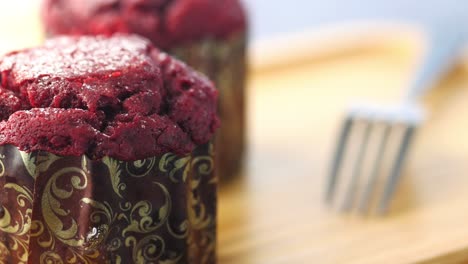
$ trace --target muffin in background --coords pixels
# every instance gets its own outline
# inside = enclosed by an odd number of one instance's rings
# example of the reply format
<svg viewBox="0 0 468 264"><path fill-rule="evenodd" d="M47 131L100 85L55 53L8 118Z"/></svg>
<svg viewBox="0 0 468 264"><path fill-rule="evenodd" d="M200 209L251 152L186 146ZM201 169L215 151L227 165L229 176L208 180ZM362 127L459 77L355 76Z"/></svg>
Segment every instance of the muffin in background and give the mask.
<svg viewBox="0 0 468 264"><path fill-rule="evenodd" d="M111 37L61 37L49 40L43 46L10 53L0 58L0 182L0 223L0 263L215 263L216 225L216 179L213 172L213 153L210 141L219 123L217 112L217 90L207 78L152 46L150 42L140 37L115 35Z"/></svg>
<svg viewBox="0 0 468 264"><path fill-rule="evenodd" d="M221 179L230 178L238 173L241 167L245 143L245 96L246 52L247 23L246 14L240 0L44 0L42 16L45 27L46 35L51 36L64 34L73 35L95 35L100 34L109 35L117 32L138 34L151 40L153 44L184 61L191 66L209 76L215 83L220 92L219 108L222 125L216 137L217 166Z"/></svg>

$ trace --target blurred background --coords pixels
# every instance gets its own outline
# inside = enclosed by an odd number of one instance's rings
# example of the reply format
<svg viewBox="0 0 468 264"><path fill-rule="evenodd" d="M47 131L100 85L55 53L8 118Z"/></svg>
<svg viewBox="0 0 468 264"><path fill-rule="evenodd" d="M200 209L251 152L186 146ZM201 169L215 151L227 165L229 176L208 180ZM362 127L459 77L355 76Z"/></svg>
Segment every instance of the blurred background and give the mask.
<svg viewBox="0 0 468 264"><path fill-rule="evenodd" d="M451 19L463 23L468 23L468 14L466 10L468 3L456 0L414 0L410 1L402 0L349 0L345 1L337 0L320 1L316 0L291 0L286 3L282 1L256 0L246 0L245 2L249 7L252 15L253 33L254 39L269 37L283 33L298 32L316 29L328 25L366 20L369 21L397 21L403 23L411 23L423 25L429 25L441 20Z"/></svg>
<svg viewBox="0 0 468 264"><path fill-rule="evenodd" d="M243 0L249 10L251 25L251 33L254 40L269 38L287 33L295 33L320 29L325 26L335 25L358 21L387 22L389 21L422 25L429 25L440 20L453 20L463 23L468 23L468 16L466 10L468 3L456 0L415 0L411 1L401 0L349 0L345 1L335 0L322 1L314 0L291 0L286 3L282 1L256 0ZM36 15L30 11L35 9L30 6L37 6L38 0L19 0L13 1L0 1L0 13L3 18L10 18L20 25L24 18ZM3 24L2 32L9 30Z"/></svg>

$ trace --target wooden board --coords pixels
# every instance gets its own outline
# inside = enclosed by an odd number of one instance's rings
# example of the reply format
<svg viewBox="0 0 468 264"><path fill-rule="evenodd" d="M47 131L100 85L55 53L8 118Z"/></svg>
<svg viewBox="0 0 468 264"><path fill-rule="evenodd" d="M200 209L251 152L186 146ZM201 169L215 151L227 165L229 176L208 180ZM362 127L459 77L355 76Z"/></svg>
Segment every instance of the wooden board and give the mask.
<svg viewBox="0 0 468 264"><path fill-rule="evenodd" d="M392 213L386 218L368 218L339 215L335 209L324 206L322 200L326 176L341 115L351 98L366 98L378 102L393 102L398 98L420 51L420 42L401 40L401 34L381 29L375 31L361 30L358 35L346 30L345 38L340 34L299 38L288 41L265 43L253 49L251 78L248 92L249 104L249 151L246 167L240 178L222 186L220 192L219 233L218 254L220 263L360 263L460 263L468 260L468 191L468 141L466 137L468 133L468 67L462 64L425 101L433 112L426 124L420 131L404 173L404 178L392 207ZM0 52L16 48L36 45L41 39L36 5L31 5L32 1L0 2L0 24L9 26L0 27L1 42Z"/></svg>
<svg viewBox="0 0 468 264"><path fill-rule="evenodd" d="M362 50L358 49L338 56L324 56L294 65L290 61L282 67L256 69L251 77L249 93L249 123L250 149L247 165L242 179L221 187L219 223L219 263L425 263L460 263L468 260L468 229L466 223L468 216L468 138L468 71L461 64L425 101L432 113L424 127L420 130L404 172L404 178L389 216L384 218L349 216L340 215L335 208L327 208L323 203L325 181L339 123L345 107L352 98L365 98L377 102L393 102L397 100L421 51L416 40Z"/></svg>

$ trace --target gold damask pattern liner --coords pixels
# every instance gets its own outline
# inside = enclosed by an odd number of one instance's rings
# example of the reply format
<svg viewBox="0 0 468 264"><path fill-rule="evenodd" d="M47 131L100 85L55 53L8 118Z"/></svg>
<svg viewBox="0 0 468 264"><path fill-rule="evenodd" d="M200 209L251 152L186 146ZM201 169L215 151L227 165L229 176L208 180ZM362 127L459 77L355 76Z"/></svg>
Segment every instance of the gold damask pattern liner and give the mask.
<svg viewBox="0 0 468 264"><path fill-rule="evenodd" d="M221 127L217 133L216 139L217 167L218 173L221 179L229 178L238 172L241 166L245 143L245 135L246 131L245 122L246 109L245 96L246 74L246 38L245 34L237 34L226 40L207 39L174 49L170 53L174 55L196 69L205 74L213 80L219 90L219 112L221 119Z"/></svg>
<svg viewBox="0 0 468 264"><path fill-rule="evenodd" d="M108 157L98 162L84 157L61 157L43 152L25 153L12 146L0 146L0 263L11 264L53 264L70 263L85 264L100 263L125 264L162 263L215 263L216 225L216 194L217 182L213 172L213 152L211 143L198 148L189 156L181 157L168 153L161 156L133 162L123 162Z"/></svg>

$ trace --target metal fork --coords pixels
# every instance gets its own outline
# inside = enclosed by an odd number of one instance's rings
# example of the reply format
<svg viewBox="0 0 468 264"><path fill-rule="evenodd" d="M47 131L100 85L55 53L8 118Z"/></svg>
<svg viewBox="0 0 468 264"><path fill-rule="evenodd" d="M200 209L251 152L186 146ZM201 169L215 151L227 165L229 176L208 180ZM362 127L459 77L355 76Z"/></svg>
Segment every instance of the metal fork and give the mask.
<svg viewBox="0 0 468 264"><path fill-rule="evenodd" d="M429 35L430 45L425 57L416 75L400 105L386 108L378 105L370 105L360 104L354 107L346 114L338 140L326 189L326 203L333 203L339 179L343 167L345 153L349 144L350 138L357 126L364 129L360 137L361 143L356 154L349 185L345 186L344 201L341 207L342 212L350 212L358 201L357 210L363 214L368 212L372 199L376 194L377 183L383 172L383 162L386 157L385 153L390 146L391 136L395 135L396 130L403 131L402 135L393 146L397 146L397 151L389 170L385 172L384 176L389 175L383 185L383 193L377 203L377 214L385 214L388 210L390 201L394 193L401 174L403 163L407 155L409 147L416 130L421 124L424 118L424 109L417 103L421 96L433 87L435 83L441 79L455 63L457 55L462 45L462 33L456 32L454 28L440 27ZM377 151L373 158L373 162L368 179L364 186L362 195L358 198L359 185L362 177L365 157L370 145L370 139L373 131L379 128L383 132L377 136Z"/></svg>

